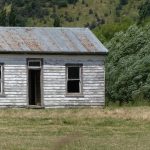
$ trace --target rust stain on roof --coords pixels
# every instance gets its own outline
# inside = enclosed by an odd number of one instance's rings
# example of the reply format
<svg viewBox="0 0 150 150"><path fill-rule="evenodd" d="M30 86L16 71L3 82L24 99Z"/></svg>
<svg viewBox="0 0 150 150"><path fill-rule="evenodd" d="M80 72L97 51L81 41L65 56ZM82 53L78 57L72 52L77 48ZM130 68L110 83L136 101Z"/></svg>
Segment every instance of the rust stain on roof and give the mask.
<svg viewBox="0 0 150 150"><path fill-rule="evenodd" d="M81 34L78 36L80 40L83 45L87 50L89 53L91 50L91 49L95 51L96 51L96 47L94 45L91 41L89 41L88 37L82 34Z"/></svg>

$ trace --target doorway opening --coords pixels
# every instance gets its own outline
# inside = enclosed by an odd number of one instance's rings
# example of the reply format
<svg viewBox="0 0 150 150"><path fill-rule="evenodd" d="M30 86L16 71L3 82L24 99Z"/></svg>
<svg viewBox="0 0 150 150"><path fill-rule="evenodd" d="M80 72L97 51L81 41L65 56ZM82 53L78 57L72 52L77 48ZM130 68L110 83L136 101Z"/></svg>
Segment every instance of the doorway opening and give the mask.
<svg viewBox="0 0 150 150"><path fill-rule="evenodd" d="M36 105L41 106L41 70L34 70L30 69L29 72L29 105Z"/></svg>
<svg viewBox="0 0 150 150"><path fill-rule="evenodd" d="M37 106L41 106L42 104L42 95L41 97L42 90L41 92L42 86L42 59L34 58L29 59L31 58L27 59L28 73L28 104L30 105Z"/></svg>

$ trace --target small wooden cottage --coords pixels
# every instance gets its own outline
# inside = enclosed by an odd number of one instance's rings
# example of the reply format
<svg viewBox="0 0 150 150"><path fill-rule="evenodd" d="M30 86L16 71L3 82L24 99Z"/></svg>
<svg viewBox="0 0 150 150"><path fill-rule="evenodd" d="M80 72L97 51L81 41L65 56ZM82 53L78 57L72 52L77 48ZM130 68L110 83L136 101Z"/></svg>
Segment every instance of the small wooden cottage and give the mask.
<svg viewBox="0 0 150 150"><path fill-rule="evenodd" d="M0 107L4 107L8 106L15 107L15 106L20 107L39 106L48 108L50 107L54 108L59 107L94 106L104 106L105 100L105 73L104 60L108 51L89 29L85 28L48 28L26 27L0 27Z"/></svg>

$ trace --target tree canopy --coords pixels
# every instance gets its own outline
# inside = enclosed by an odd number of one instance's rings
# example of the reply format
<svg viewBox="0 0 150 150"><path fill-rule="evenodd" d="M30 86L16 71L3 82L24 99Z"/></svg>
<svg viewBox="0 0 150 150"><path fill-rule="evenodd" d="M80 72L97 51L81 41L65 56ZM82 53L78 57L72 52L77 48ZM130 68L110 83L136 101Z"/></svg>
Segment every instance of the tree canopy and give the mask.
<svg viewBox="0 0 150 150"><path fill-rule="evenodd" d="M142 97L144 99L149 99L150 97L150 39L150 26L148 25L144 27L139 27L135 25L133 25L125 32L121 32L117 33L107 45L108 49L110 50L106 62L106 88L107 96L108 96L110 100L116 101L120 101L120 104L124 102L135 101L138 97Z"/></svg>
<svg viewBox="0 0 150 150"><path fill-rule="evenodd" d="M148 0L146 0L144 4L140 6L142 7L139 8L139 11L140 21L145 19L146 17L150 17L150 1Z"/></svg>

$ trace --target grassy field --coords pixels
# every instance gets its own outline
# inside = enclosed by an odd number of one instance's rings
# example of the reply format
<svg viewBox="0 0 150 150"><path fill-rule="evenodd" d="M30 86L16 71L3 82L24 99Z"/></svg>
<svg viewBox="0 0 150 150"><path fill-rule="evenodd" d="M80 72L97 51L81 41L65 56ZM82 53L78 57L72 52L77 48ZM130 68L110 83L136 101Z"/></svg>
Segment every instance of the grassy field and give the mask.
<svg viewBox="0 0 150 150"><path fill-rule="evenodd" d="M20 109L0 109L0 149L7 150L72 150L135 150L150 150L150 107L133 107L113 108L109 108L103 109L97 109L99 108L91 109L46 109L42 110Z"/></svg>

